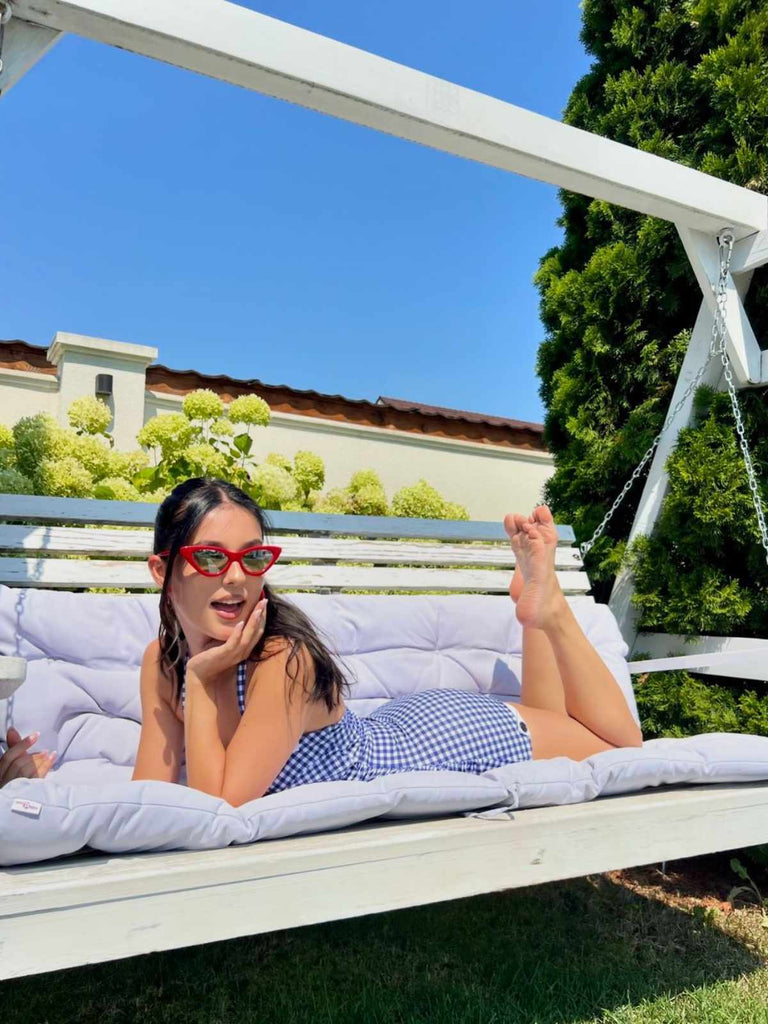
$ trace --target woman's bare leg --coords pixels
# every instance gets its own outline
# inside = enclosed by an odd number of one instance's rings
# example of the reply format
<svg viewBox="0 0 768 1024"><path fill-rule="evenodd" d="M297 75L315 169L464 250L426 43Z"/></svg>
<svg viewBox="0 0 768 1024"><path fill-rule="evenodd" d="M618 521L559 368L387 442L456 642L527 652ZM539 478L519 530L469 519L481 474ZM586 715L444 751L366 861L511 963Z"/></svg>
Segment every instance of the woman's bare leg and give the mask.
<svg viewBox="0 0 768 1024"><path fill-rule="evenodd" d="M564 687L552 648L544 630L523 626L522 648L521 697L520 703L526 706L554 711L562 715L567 715ZM517 603L523 588L523 578L520 566L516 565L514 575L509 588L511 598ZM527 518L519 514L510 514L503 519L508 532L519 532L522 528L521 523ZM556 529L552 529L554 543L545 536L545 542L556 548L557 542ZM538 508L532 516L537 516Z"/></svg>
<svg viewBox="0 0 768 1024"><path fill-rule="evenodd" d="M558 666L549 639L543 630L524 627L522 640L521 703L533 707L546 709L568 716L564 688Z"/></svg>
<svg viewBox="0 0 768 1024"><path fill-rule="evenodd" d="M520 530L508 530L512 546L523 577L523 587L517 603L516 614L521 624L529 629L541 630L549 642L563 687L567 714L606 742L618 746L641 746L642 734L630 712L625 698L617 682L581 629L557 582L554 570L554 559L543 539L540 524L530 522L521 517ZM547 510L542 515L546 521L551 520L551 513Z"/></svg>
<svg viewBox="0 0 768 1024"><path fill-rule="evenodd" d="M561 593L561 603L554 609L546 630L563 682L568 714L605 740L618 746L642 746L642 732L632 716L623 693L614 677L584 634L569 606Z"/></svg>

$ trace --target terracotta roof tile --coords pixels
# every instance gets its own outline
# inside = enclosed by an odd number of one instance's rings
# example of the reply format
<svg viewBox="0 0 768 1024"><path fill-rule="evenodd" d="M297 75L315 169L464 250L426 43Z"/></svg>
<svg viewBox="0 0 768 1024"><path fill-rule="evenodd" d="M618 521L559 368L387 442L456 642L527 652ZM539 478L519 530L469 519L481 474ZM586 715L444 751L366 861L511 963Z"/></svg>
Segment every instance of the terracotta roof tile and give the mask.
<svg viewBox="0 0 768 1024"><path fill-rule="evenodd" d="M430 405L381 395L375 402L284 385L267 384L256 378L240 379L223 374L205 374L193 369L177 370L155 362L146 368L146 387L161 392L184 394L195 388L208 386L220 393L232 395L256 391L275 408L323 418L342 419L393 429L402 429L448 437L452 436L511 446L546 450L543 424ZM47 347L31 345L20 340L0 341L0 364L45 373L55 373L55 367L46 359Z"/></svg>
<svg viewBox="0 0 768 1024"><path fill-rule="evenodd" d="M418 412L424 415L434 415L450 419L458 419L476 423L483 423L496 426L507 426L517 429L530 431L543 434L543 424L529 421L523 421L444 407L433 406L412 401L380 396L376 404L384 405L398 410Z"/></svg>

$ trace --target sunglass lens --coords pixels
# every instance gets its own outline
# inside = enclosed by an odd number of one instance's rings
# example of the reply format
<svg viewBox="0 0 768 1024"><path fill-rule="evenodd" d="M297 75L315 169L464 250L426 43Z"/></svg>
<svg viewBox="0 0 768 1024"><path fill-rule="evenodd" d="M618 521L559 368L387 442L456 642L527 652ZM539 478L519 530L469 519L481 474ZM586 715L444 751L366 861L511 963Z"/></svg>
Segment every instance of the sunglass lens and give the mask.
<svg viewBox="0 0 768 1024"><path fill-rule="evenodd" d="M253 573L258 573L264 571L270 564L272 560L272 552L265 550L255 550L247 553L243 557L243 564L246 570Z"/></svg>
<svg viewBox="0 0 768 1024"><path fill-rule="evenodd" d="M193 558L195 563L202 571L210 573L216 573L221 571L227 563L227 556L224 552L214 549L204 549L193 552Z"/></svg>

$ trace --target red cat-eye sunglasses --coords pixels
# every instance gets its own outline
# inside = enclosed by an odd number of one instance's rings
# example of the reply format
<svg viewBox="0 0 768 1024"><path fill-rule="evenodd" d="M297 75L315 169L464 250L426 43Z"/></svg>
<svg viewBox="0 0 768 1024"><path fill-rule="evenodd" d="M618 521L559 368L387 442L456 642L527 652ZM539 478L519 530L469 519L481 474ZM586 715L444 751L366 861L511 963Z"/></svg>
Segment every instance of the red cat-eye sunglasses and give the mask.
<svg viewBox="0 0 768 1024"><path fill-rule="evenodd" d="M219 576L225 573L233 561L238 562L245 573L254 576L259 576L265 573L279 557L282 551L282 547L270 545L255 545L239 551L232 551L216 545L187 545L179 548L179 554L198 572L206 576ZM157 552L160 557L167 557L170 551Z"/></svg>

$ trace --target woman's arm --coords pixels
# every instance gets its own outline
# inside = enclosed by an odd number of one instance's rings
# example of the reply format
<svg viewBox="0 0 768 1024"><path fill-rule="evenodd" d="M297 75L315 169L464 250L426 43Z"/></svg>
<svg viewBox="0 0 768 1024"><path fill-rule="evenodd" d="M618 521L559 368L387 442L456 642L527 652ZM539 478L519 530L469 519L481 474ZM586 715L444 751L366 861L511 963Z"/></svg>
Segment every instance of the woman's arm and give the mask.
<svg viewBox="0 0 768 1024"><path fill-rule="evenodd" d="M185 719L188 785L224 799L235 807L264 795L296 747L303 732L304 714L313 680L313 661L303 644L298 651L298 681L294 684L288 675L287 664L290 644L282 640L270 646L267 658L256 666L250 686L246 710L228 747L223 748L216 723L216 686L201 682L188 665Z"/></svg>
<svg viewBox="0 0 768 1024"><path fill-rule="evenodd" d="M140 682L142 714L142 724L138 751L132 780L151 779L178 783L184 740L184 728L171 707L172 686L162 670L159 658L159 642L155 640L148 645L142 661Z"/></svg>
<svg viewBox="0 0 768 1024"><path fill-rule="evenodd" d="M221 738L218 726L218 709L217 692L219 684L215 681L204 681L198 676L190 658L185 675L186 693L183 730L186 758L188 786L217 797L222 796L222 789L226 751Z"/></svg>
<svg viewBox="0 0 768 1024"><path fill-rule="evenodd" d="M291 662L291 671L297 678L295 684L288 673L289 642L282 640L273 649L275 653L256 667L246 710L227 750L222 796L234 807L263 795L278 775L299 743L304 730L305 713L314 683L314 663L305 645L300 643L297 649L297 658Z"/></svg>
<svg viewBox="0 0 768 1024"><path fill-rule="evenodd" d="M247 620L239 622L224 643L210 639L201 651L191 657L186 666L186 704L184 718L184 733L187 767L187 781L189 786L218 797L222 794L226 752L217 725L220 688L237 665L248 657L264 630L267 597L263 594Z"/></svg>

